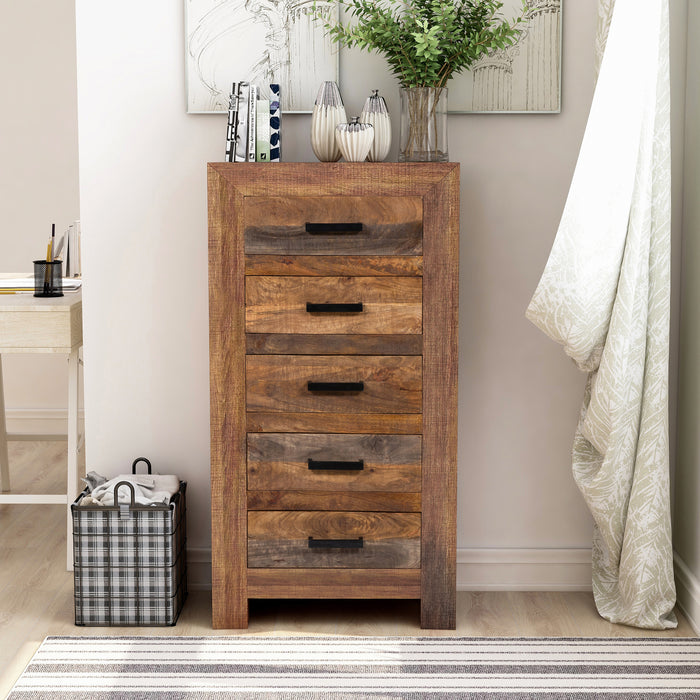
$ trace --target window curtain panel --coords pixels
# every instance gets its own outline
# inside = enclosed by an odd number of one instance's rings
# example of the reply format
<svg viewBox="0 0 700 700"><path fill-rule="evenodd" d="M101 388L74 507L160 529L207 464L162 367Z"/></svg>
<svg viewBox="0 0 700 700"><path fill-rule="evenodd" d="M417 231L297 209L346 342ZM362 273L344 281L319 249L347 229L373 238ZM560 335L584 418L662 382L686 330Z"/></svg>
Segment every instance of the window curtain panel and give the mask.
<svg viewBox="0 0 700 700"><path fill-rule="evenodd" d="M598 0L598 12L595 42L595 70L596 80L599 73L610 27L615 0Z"/></svg>
<svg viewBox="0 0 700 700"><path fill-rule="evenodd" d="M668 379L670 287L670 105L668 0L616 0L587 127L563 214L547 264L525 315L563 348L588 377L573 446L573 476L594 518L593 555L593 591L599 614L610 621L650 629L676 627L671 531L668 450Z"/></svg>

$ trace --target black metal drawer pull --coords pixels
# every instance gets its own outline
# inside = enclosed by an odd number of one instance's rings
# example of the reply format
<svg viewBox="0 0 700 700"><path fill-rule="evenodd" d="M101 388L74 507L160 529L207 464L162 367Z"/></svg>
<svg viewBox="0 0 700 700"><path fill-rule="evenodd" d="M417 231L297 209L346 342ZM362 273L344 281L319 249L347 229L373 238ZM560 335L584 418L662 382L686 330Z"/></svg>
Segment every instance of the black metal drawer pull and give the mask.
<svg viewBox="0 0 700 700"><path fill-rule="evenodd" d="M308 548L322 548L357 549L363 548L363 536L356 539L314 539L311 535L308 539Z"/></svg>
<svg viewBox="0 0 700 700"><path fill-rule="evenodd" d="M364 382L330 382L308 381L307 386L308 391L313 392L360 392L364 390Z"/></svg>
<svg viewBox="0 0 700 700"><path fill-rule="evenodd" d="M306 302L306 311L310 313L354 313L363 311L363 303L316 303Z"/></svg>
<svg viewBox="0 0 700 700"><path fill-rule="evenodd" d="M306 232L313 235L336 234L340 235L347 234L354 234L362 232L363 228L363 223L319 223L305 222L305 228Z"/></svg>
<svg viewBox="0 0 700 700"><path fill-rule="evenodd" d="M308 460L308 470L331 470L360 471L364 469L364 460L350 461L315 460L310 458Z"/></svg>

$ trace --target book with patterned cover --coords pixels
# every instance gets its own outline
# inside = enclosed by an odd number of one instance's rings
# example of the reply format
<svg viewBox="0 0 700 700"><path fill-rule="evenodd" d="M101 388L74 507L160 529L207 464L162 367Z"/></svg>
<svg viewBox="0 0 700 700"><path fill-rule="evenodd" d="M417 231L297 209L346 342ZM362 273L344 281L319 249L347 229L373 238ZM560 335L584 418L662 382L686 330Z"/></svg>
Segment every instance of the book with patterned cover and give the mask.
<svg viewBox="0 0 700 700"><path fill-rule="evenodd" d="M237 82L233 82L229 102L227 125L226 147L225 154L225 162L233 162L235 153L236 130L238 106L238 86Z"/></svg>
<svg viewBox="0 0 700 700"><path fill-rule="evenodd" d="M270 157L270 162L281 162L281 94L279 84L270 84Z"/></svg>
<svg viewBox="0 0 700 700"><path fill-rule="evenodd" d="M248 107L250 87L249 82L240 82L238 90L238 105L234 161L237 162L244 162L247 160L248 140Z"/></svg>

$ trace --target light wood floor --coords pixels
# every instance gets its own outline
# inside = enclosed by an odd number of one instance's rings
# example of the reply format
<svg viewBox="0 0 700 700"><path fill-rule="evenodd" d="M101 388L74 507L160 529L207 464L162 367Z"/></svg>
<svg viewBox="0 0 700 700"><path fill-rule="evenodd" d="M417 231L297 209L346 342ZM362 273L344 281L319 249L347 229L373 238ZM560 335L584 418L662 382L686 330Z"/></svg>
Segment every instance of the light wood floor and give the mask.
<svg viewBox="0 0 700 700"><path fill-rule="evenodd" d="M457 630L448 632L433 632L419 628L419 610L417 601L255 601L251 603L250 626L244 634L393 635L534 636L587 636L610 637L633 636L696 636L680 612L678 629L661 632L651 632L609 623L599 618L590 592L459 592L458 597ZM62 505L0 505L0 698L5 696L44 637L48 635L191 635L238 634L235 630L211 630L211 596L209 591L191 591L177 625L173 627L121 628L76 627L74 623L72 573L65 571L65 511ZM10 457L13 492L61 492L65 477L66 442L25 442L10 442Z"/></svg>

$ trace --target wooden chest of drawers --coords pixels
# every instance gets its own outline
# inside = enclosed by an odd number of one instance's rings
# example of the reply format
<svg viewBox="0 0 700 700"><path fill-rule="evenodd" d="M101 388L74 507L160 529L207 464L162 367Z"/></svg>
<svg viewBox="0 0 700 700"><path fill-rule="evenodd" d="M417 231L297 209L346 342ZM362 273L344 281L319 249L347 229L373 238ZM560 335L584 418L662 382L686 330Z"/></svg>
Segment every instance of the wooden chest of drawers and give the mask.
<svg viewBox="0 0 700 700"><path fill-rule="evenodd" d="M208 169L213 619L214 628L243 628L248 622L249 598L415 598L420 600L422 628L455 628L456 563L455 558L459 165L450 163L376 164L214 164Z"/></svg>

